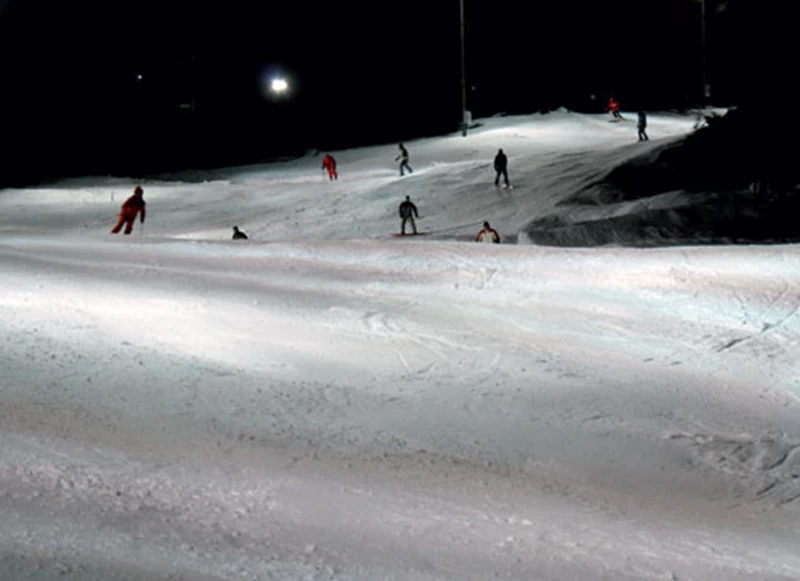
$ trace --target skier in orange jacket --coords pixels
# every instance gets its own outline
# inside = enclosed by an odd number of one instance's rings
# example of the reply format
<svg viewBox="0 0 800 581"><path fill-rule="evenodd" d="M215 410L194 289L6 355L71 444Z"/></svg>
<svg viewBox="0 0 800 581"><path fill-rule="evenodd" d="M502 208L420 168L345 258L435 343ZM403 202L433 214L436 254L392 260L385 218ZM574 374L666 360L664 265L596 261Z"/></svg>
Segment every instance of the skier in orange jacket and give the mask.
<svg viewBox="0 0 800 581"><path fill-rule="evenodd" d="M117 224L110 232L117 234L121 229L124 223L126 226L124 234L128 235L131 234L137 214L141 213L141 223L145 222L145 202L143 199L143 191L142 187L137 185L132 196L123 203Z"/></svg>
<svg viewBox="0 0 800 581"><path fill-rule="evenodd" d="M620 106L618 102L611 96L608 103L608 109L612 114L613 118L618 119L623 119L623 118L620 112Z"/></svg>
<svg viewBox="0 0 800 581"><path fill-rule="evenodd" d="M327 170L330 181L338 180L338 176L336 168L336 162L334 158L330 154L326 154L323 160L322 164L322 168Z"/></svg>

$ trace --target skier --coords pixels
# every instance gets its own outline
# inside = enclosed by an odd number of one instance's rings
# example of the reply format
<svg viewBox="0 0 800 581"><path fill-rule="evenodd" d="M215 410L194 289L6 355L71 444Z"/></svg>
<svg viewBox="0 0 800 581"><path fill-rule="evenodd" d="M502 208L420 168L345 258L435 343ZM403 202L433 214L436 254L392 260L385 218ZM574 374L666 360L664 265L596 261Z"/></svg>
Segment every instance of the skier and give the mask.
<svg viewBox="0 0 800 581"><path fill-rule="evenodd" d="M117 223L111 231L111 233L119 233L123 224L127 225L123 234L127 235L131 234L137 214L141 213L141 223L143 224L145 220L145 202L143 199L143 190L141 186L137 185L134 190L134 194L125 201L121 207L119 218Z"/></svg>
<svg viewBox="0 0 800 581"><path fill-rule="evenodd" d="M410 200L410 196L406 196L404 201L399 205L399 215L401 219L401 235L405 235L406 222L410 221L414 234L417 234L416 224L414 217L419 218L417 208Z"/></svg>
<svg viewBox="0 0 800 581"><path fill-rule="evenodd" d="M499 233L494 229L490 227L489 221L483 222L483 229L479 233L476 238L476 242L489 243L500 243L500 238Z"/></svg>
<svg viewBox="0 0 800 581"><path fill-rule="evenodd" d="M642 110L638 110L638 119L637 123L638 135L639 141L645 141L650 139L646 132L647 122L647 118L646 113Z"/></svg>
<svg viewBox="0 0 800 581"><path fill-rule="evenodd" d="M613 118L622 120L623 118L620 112L620 106L618 102L613 97L609 97L608 109L612 114Z"/></svg>
<svg viewBox="0 0 800 581"><path fill-rule="evenodd" d="M507 158L502 149L499 149L497 154L494 159L494 168L496 172L495 186L498 186L501 175L504 177L505 188L509 188L509 182L507 170Z"/></svg>
<svg viewBox="0 0 800 581"><path fill-rule="evenodd" d="M400 154L395 158L395 162L399 160L401 161L399 168L401 177L404 175L404 168L408 170L409 173L413 173L413 169L408 165L409 155L405 147L400 142L399 146Z"/></svg>
<svg viewBox="0 0 800 581"><path fill-rule="evenodd" d="M330 180L338 180L338 176L336 168L336 161L330 154L326 154L323 160L322 165L322 169L326 169Z"/></svg>
<svg viewBox="0 0 800 581"><path fill-rule="evenodd" d="M234 226L233 229L233 234L232 238L233 240L242 239L247 240L248 236L243 232L239 230L238 226Z"/></svg>

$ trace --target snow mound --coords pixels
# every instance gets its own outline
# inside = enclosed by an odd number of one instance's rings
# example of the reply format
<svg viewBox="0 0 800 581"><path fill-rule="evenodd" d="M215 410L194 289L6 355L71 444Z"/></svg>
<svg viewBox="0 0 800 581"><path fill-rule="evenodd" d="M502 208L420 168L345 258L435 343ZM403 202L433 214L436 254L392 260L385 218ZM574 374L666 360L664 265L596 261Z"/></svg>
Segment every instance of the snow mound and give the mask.
<svg viewBox="0 0 800 581"><path fill-rule="evenodd" d="M711 126L677 139L628 146L600 154L588 153L578 154L577 158L559 160L553 174L569 174L571 181L557 179L561 197L553 211L533 219L521 228L520 241L538 244L573 246L594 246L612 244L631 246L736 243L784 243L800 241L800 227L794 218L800 209L800 198L795 193L796 178L784 152L778 153L734 139L734 131L752 132L751 128L741 128L746 123L734 114L732 119L715 117ZM544 175L545 184L550 180Z"/></svg>
<svg viewBox="0 0 800 581"><path fill-rule="evenodd" d="M774 437L768 435L756 436L723 437L705 434L688 434L682 433L669 436L682 451L687 468L727 474L737 477L734 495L750 500L759 499L778 505L786 505L800 499L800 441L790 440L782 436Z"/></svg>
<svg viewBox="0 0 800 581"><path fill-rule="evenodd" d="M794 218L800 210L800 196L764 196L747 190L726 192L698 192L674 191L634 200L589 207L571 207L532 221L524 229L520 239L534 244L585 247L612 244L639 247L689 244L717 244L784 243L800 241L800 228ZM608 195L602 188L597 188L598 197Z"/></svg>

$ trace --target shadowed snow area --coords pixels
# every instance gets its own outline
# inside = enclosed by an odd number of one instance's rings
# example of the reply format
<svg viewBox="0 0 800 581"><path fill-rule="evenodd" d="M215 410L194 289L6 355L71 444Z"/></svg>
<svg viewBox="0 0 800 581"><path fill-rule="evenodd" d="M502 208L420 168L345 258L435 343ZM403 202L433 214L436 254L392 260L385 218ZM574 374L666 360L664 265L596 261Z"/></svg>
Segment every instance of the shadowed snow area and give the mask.
<svg viewBox="0 0 800 581"><path fill-rule="evenodd" d="M693 118L652 114L649 143L637 144L634 122L609 123L605 116L560 114L490 119L466 139L456 135L407 143L414 173L401 178L394 163L396 144L335 152L340 178L332 183L322 176L320 157L143 182L148 219L129 236L107 234L136 181L89 177L41 188L0 190L0 580L358 580L451 581L476 580L588 581L783 580L800 579L800 367L796 355L800 340L800 248L796 245L564 249L512 243L536 241L537 221L557 214L621 162L691 132ZM406 194L419 206L422 237L398 239L397 206ZM512 189L494 188L492 158L500 146L507 152ZM504 245L472 243L484 219L500 230ZM230 241L233 224L249 234L250 241Z"/></svg>

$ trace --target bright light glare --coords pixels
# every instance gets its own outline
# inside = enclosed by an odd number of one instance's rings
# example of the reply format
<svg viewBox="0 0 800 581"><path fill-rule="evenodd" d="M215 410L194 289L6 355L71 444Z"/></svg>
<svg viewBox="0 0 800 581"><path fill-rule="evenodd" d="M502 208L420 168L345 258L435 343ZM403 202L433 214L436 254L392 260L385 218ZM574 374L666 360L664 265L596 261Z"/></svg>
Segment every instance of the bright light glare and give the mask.
<svg viewBox="0 0 800 581"><path fill-rule="evenodd" d="M281 93L285 92L288 88L288 84L286 80L281 78L277 78L272 80L271 84L271 88L273 92L277 93Z"/></svg>

